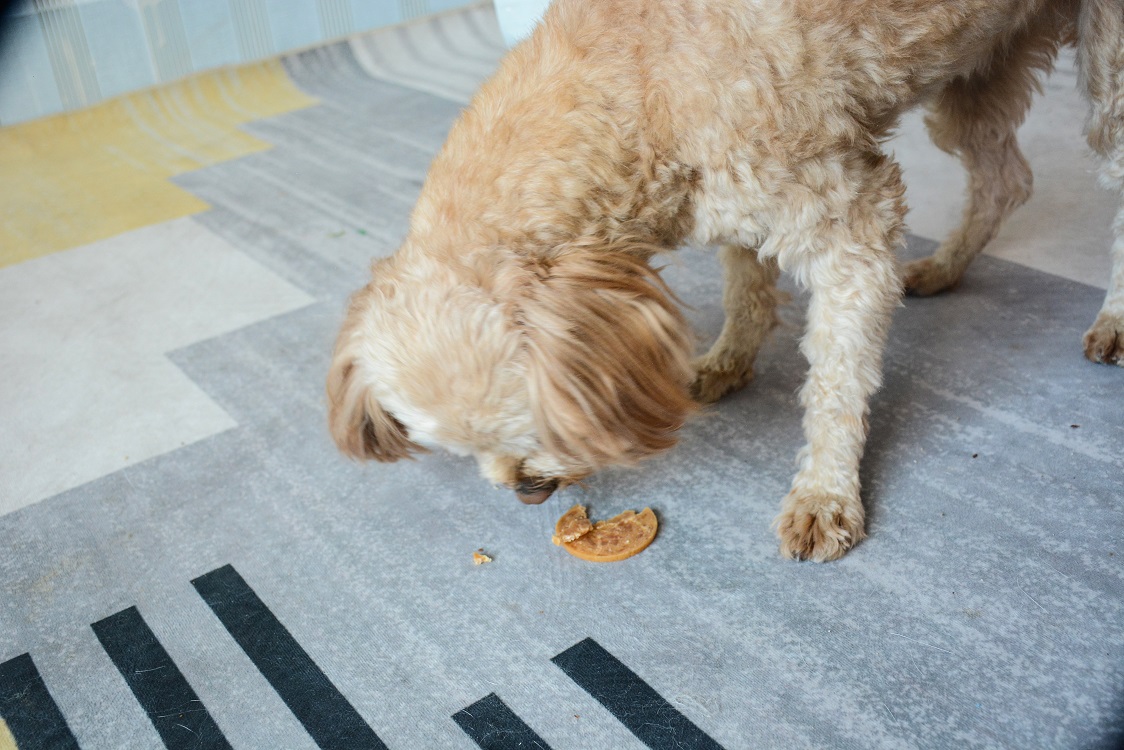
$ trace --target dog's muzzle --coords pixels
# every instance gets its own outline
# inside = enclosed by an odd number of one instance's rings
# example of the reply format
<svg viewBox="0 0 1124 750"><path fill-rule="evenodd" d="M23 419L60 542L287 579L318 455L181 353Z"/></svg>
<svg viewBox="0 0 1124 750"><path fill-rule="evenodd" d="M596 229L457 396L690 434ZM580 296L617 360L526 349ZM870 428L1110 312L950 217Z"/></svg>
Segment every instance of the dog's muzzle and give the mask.
<svg viewBox="0 0 1124 750"><path fill-rule="evenodd" d="M549 498L559 485L559 479L528 478L520 480L515 487L515 492L519 500L526 504L540 504Z"/></svg>

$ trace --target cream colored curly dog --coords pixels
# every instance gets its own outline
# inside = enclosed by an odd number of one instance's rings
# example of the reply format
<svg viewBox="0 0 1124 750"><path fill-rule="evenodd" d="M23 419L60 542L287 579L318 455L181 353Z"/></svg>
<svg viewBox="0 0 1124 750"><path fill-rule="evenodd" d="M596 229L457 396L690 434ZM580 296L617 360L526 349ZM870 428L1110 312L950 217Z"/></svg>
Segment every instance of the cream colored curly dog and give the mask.
<svg viewBox="0 0 1124 750"><path fill-rule="evenodd" d="M1075 43L1090 103L1089 142L1106 160L1105 178L1118 188L1124 177L1124 11L1121 0L556 0L532 38L514 49L457 122L430 170L404 243L395 256L374 263L372 281L353 297L328 380L331 432L344 453L389 462L437 445L476 458L484 476L533 503L607 465L627 464L670 448L697 400L712 401L750 381L757 352L775 322L777 273L787 271L812 293L801 349L811 365L801 395L807 444L775 525L784 555L817 560L836 559L865 535L858 471L867 431L868 400L880 383L881 356L892 312L904 285L895 262L905 211L900 169L880 146L905 109L926 103L933 140L962 159L971 176L963 223L933 256L905 268L904 286L923 295L952 287L1010 212L1031 194L1031 174L1014 138L1038 82L1062 44ZM693 362L689 330L650 260L663 249L723 242L725 328L709 353ZM1124 240L1117 240L1109 297L1086 339L1086 355L1095 361L1124 363Z"/></svg>

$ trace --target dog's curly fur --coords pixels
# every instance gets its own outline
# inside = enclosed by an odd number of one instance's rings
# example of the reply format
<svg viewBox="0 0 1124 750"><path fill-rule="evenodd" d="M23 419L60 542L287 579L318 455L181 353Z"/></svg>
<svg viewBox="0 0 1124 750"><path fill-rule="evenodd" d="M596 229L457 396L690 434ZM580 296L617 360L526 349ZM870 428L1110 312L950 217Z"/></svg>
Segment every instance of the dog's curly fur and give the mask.
<svg viewBox="0 0 1124 750"><path fill-rule="evenodd" d="M1124 177L1124 17L1121 0L556 0L531 38L513 50L456 123L428 175L403 245L393 257L374 263L372 281L355 296L339 338L328 382L331 431L343 452L389 462L436 445L476 457L485 477L536 500L605 466L630 463L669 448L697 400L711 401L751 380L756 353L775 321L777 275L784 269L812 291L802 349L811 366L801 395L807 444L775 525L784 555L821 560L836 559L865 535L858 471L867 430L868 399L880 383L881 355L891 315L904 289L926 295L952 287L1009 213L1031 195L1031 175L1014 139L1040 75L1049 71L1059 46L1075 42L1093 114L1087 124L1091 146L1106 159L1105 179L1119 188ZM900 275L893 256L903 234L903 186L898 166L880 147L903 111L921 103L929 107L928 125L937 145L960 156L971 177L963 223L931 258L910 263ZM671 295L650 263L654 254L687 243L722 243L727 323L710 353L691 361L691 335ZM1124 364L1124 241L1116 242L1114 276L1104 309L1086 338L1086 353L1093 360Z"/></svg>

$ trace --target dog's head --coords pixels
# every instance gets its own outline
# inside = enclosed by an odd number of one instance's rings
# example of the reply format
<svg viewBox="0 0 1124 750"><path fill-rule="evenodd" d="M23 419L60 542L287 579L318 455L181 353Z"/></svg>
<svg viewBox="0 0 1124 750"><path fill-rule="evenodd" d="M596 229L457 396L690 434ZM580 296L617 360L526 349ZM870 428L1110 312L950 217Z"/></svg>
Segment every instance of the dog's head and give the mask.
<svg viewBox="0 0 1124 750"><path fill-rule="evenodd" d="M523 502L542 502L557 488L577 481L606 466L631 463L672 447L678 430L695 406L689 395L691 341L687 327L660 276L648 265L645 254L622 247L579 241L534 258L506 252L483 252L441 261L405 246L395 257L375 263L372 282L354 296L337 342L327 385L331 434L344 454L360 459L394 461L435 446L475 457L485 478L515 490Z"/></svg>

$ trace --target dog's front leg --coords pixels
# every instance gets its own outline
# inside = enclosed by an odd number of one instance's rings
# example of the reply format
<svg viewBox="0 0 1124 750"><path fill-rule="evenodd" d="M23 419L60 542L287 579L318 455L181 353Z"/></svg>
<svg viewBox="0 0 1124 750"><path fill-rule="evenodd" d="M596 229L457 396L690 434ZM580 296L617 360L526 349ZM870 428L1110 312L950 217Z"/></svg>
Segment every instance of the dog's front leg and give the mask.
<svg viewBox="0 0 1124 750"><path fill-rule="evenodd" d="M864 536L864 509L860 498L859 465L866 437L869 399L881 382L881 358L893 309L900 303L901 290L893 249L900 238L902 207L899 175L893 164L884 160L881 169L871 173L846 213L847 221L822 221L817 228L781 242L803 244L808 251L797 253L796 273L811 289L806 333L800 347L811 366L800 396L805 412L803 424L807 444L800 453L798 474L775 522L782 555L825 562L838 558Z"/></svg>
<svg viewBox="0 0 1124 750"><path fill-rule="evenodd" d="M723 308L725 319L721 334L707 353L692 363L695 373L692 395L702 403L710 403L746 385L753 378L753 367L758 351L777 322L776 309L780 296L775 287L779 269L775 259L760 259L756 249L735 245L725 245L718 251L724 274Z"/></svg>

